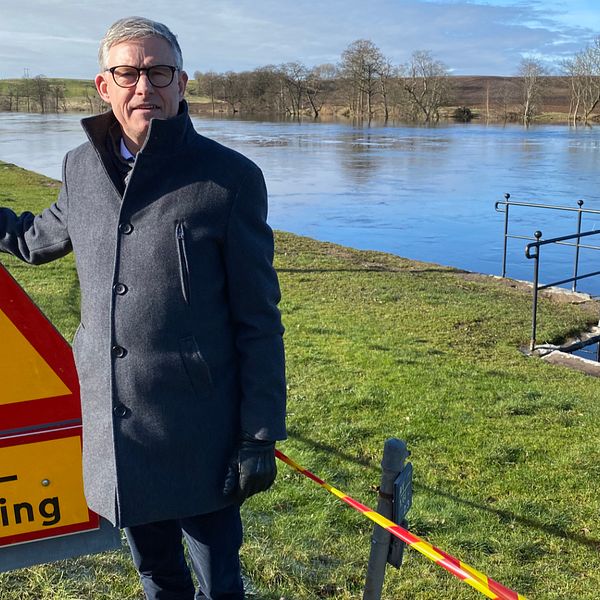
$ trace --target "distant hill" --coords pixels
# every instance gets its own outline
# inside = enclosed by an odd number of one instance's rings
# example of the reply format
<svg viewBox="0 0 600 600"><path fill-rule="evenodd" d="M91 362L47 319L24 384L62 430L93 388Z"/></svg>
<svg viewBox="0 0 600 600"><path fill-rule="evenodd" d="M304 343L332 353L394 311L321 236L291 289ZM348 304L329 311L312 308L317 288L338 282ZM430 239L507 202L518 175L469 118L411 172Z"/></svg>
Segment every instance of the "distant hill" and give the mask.
<svg viewBox="0 0 600 600"><path fill-rule="evenodd" d="M476 110L481 116L485 116L488 105L493 116L498 117L501 112L513 112L517 110L519 101L522 82L520 78L516 77L484 76L454 76L451 78L453 85L453 105L458 106L465 106ZM570 101L569 81L565 78L559 76L543 77L543 89L540 110L550 119L552 114L568 116Z"/></svg>

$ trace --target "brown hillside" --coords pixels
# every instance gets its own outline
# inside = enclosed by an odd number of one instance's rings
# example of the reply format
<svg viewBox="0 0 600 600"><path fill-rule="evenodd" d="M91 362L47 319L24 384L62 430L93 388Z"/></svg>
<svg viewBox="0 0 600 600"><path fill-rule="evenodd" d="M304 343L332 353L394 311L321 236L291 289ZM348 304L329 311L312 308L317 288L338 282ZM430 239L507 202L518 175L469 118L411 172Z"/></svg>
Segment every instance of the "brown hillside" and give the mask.
<svg viewBox="0 0 600 600"><path fill-rule="evenodd" d="M517 77L483 76L453 76L451 80L453 84L453 103L457 106L466 106L484 114L488 105L491 113L497 113L505 108L509 111L514 110L519 103L521 80ZM541 109L544 113L569 113L570 93L568 81L564 77L552 76L543 78L543 85Z"/></svg>

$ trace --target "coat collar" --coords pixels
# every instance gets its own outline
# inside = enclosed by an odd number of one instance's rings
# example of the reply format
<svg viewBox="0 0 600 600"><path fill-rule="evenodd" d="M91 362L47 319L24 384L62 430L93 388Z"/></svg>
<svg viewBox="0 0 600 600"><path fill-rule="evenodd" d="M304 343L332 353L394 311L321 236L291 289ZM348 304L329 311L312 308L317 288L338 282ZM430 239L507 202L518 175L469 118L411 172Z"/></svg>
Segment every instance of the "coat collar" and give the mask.
<svg viewBox="0 0 600 600"><path fill-rule="evenodd" d="M142 146L140 153L147 155L167 153L171 154L181 150L188 134L193 131L193 126L189 117L187 101L181 100L179 107L179 111L176 116L168 119L152 119L150 125L145 142ZM96 149L104 148L106 140L110 127L117 122L114 113L110 110L102 114L82 119L81 124L89 140Z"/></svg>

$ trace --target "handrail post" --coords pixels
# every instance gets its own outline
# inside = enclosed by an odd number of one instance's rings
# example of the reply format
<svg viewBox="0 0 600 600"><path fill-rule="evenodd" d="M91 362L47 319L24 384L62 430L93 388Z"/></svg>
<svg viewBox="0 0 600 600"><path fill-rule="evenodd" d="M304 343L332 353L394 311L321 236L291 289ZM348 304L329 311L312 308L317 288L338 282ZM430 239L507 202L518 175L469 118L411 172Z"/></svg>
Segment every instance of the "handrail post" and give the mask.
<svg viewBox="0 0 600 600"><path fill-rule="evenodd" d="M536 339L537 317L538 294L539 274L539 265L540 247L539 244L536 248L536 252L533 257L534 261L534 270L533 293L532 323L532 330L530 347L530 351L533 352L535 348ZM534 234L534 236L538 242L541 240L542 232L538 230Z"/></svg>
<svg viewBox="0 0 600 600"><path fill-rule="evenodd" d="M403 469L406 461L410 454L405 443L397 438L391 438L385 441L382 463L381 461L382 472L379 497L377 507L377 512L390 520L393 519L393 509L392 500L394 492L394 481ZM379 525L375 525L373 531L371 539L371 548L363 596L363 600L380 600L392 537L390 533Z"/></svg>
<svg viewBox="0 0 600 600"><path fill-rule="evenodd" d="M506 275L507 244L508 236L509 214L509 204L510 194L505 192L504 197L506 201L505 213L504 228L503 258L502 267L502 277L504 278Z"/></svg>
<svg viewBox="0 0 600 600"><path fill-rule="evenodd" d="M577 237L576 240L575 252L573 282L572 287L572 291L576 293L577 285L578 267L580 248L580 237ZM578 212L577 227L577 235L581 234L582 212L583 200L578 200L577 203L579 208Z"/></svg>

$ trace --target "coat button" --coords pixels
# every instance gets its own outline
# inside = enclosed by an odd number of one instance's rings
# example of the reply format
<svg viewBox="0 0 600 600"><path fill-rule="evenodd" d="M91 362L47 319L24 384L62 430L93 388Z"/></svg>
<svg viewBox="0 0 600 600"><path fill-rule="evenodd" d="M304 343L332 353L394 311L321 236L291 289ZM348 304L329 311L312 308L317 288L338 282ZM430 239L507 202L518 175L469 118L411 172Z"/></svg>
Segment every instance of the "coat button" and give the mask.
<svg viewBox="0 0 600 600"><path fill-rule="evenodd" d="M118 417L122 418L126 416L128 412L128 409L122 404L118 404L113 407L113 413Z"/></svg>
<svg viewBox="0 0 600 600"><path fill-rule="evenodd" d="M120 232L126 235L128 235L133 232L133 227L131 223L126 222L120 224L119 227Z"/></svg>
<svg viewBox="0 0 600 600"><path fill-rule="evenodd" d="M118 295L122 295L126 294L128 290L127 286L121 283L116 283L113 288L116 294Z"/></svg>
<svg viewBox="0 0 600 600"><path fill-rule="evenodd" d="M127 352L125 348L124 348L120 346L116 345L112 347L112 352L113 356L118 358L122 358L125 356Z"/></svg>

